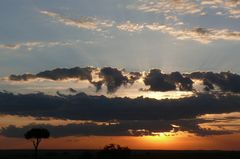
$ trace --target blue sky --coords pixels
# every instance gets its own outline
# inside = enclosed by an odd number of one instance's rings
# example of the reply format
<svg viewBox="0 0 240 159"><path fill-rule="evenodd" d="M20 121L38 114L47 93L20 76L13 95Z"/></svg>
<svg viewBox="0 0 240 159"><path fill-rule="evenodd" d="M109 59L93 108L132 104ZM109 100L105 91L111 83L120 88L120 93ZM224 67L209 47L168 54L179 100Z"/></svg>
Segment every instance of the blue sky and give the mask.
<svg viewBox="0 0 240 159"><path fill-rule="evenodd" d="M40 0L2 0L0 3L0 65L1 69L0 76L6 76L10 74L21 74L27 72L35 73L44 70L59 67L88 66L94 66L98 67L109 66L121 68L125 68L129 70L148 70L152 68L159 68L167 72L174 71L181 71L186 72L199 70L214 71L231 71L239 73L240 71L239 59L240 41L239 1L216 0L212 1L200 0L191 1L185 0L174 1L152 0L69 0Z"/></svg>

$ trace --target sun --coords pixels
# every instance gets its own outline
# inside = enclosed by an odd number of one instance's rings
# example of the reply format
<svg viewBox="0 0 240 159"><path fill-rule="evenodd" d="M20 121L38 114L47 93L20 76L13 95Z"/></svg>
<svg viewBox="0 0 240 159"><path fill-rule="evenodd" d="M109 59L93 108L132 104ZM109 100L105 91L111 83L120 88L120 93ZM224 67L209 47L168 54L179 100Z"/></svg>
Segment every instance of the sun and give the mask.
<svg viewBox="0 0 240 159"><path fill-rule="evenodd" d="M163 132L165 133L159 132L161 133L152 133L152 135L150 136L144 136L144 139L148 141L149 142L163 142L161 143L165 142L168 142L172 140L172 134L171 133L167 133Z"/></svg>

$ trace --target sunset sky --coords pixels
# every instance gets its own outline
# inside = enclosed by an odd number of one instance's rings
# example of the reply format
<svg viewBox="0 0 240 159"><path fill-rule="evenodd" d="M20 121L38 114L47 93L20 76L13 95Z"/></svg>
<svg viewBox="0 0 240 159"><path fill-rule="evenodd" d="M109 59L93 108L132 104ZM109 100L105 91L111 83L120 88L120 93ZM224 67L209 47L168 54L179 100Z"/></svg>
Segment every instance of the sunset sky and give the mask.
<svg viewBox="0 0 240 159"><path fill-rule="evenodd" d="M45 127L51 132L51 138L43 142L40 146L46 149L101 149L105 144L114 143L136 149L168 149L181 150L185 149L197 150L201 149L208 150L216 149L221 150L240 150L240 28L240 0L1 0L0 7L0 149L27 149L32 147L31 143L25 140L23 136L26 131L34 127Z"/></svg>

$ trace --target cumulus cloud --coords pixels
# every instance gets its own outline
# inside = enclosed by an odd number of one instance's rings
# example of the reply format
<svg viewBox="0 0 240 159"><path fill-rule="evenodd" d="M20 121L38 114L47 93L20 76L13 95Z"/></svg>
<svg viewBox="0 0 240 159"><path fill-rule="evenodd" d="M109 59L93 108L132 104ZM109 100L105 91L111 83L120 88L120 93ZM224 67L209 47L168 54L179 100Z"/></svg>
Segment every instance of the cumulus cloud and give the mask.
<svg viewBox="0 0 240 159"><path fill-rule="evenodd" d="M33 79L40 78L54 80L62 80L74 78L81 80L88 80L91 84L95 86L97 91L101 90L103 84L106 85L108 93L112 93L117 91L117 89L123 85L130 84L132 84L141 77L141 73L132 73L134 72L127 73L127 76L123 75L123 71L116 69L118 68L107 67L99 69L98 68L90 67L81 68L79 67L75 67L73 68L57 68L53 70L49 70L45 71L35 74L30 74L14 75L14 74L9 76L10 81L27 81ZM73 92L73 89L69 91Z"/></svg>
<svg viewBox="0 0 240 159"><path fill-rule="evenodd" d="M179 85L179 89L182 90L186 90L191 91L193 82L190 78L186 77L183 77L181 73L177 72L174 72L170 74L164 74L158 69L154 69L149 71L151 72L145 77L144 82L145 84L150 86L150 90L155 91L167 91L176 90L176 85Z"/></svg>
<svg viewBox="0 0 240 159"><path fill-rule="evenodd" d="M158 92L175 91L192 92L192 93L196 91L196 83L194 83L194 80L200 80L201 82L199 85L205 86L204 91L216 91L225 92L240 93L240 75L229 72L213 73L215 72L202 72L182 73L178 72L164 73L159 69L153 69L147 72L128 72L127 70L110 67L99 68L93 67L76 67L72 68L58 68L51 70L43 71L39 73L35 74L10 75L8 82L14 81L21 82L27 81L35 79L47 79L55 82L74 79L75 80L85 80L89 86L93 85L98 93L104 87L107 91L107 93L115 93L119 89L125 89L132 86L134 87L131 89L136 89L135 93L141 93L137 90L140 90ZM67 91L71 93L75 93L79 92L73 88L72 88ZM203 90L198 90L198 92L203 92Z"/></svg>
<svg viewBox="0 0 240 159"><path fill-rule="evenodd" d="M60 14L48 11L41 11L39 12L47 16L55 18L57 21L66 25L75 27L83 29L93 30L98 31L102 31L102 29L112 27L114 22L113 21L105 20L101 20L94 17L81 17L78 19L68 18L61 15Z"/></svg>
<svg viewBox="0 0 240 159"><path fill-rule="evenodd" d="M213 90L214 88L213 84L207 79L205 79L207 78L203 79L203 85L205 85L205 88L203 88L207 91Z"/></svg>
<svg viewBox="0 0 240 159"><path fill-rule="evenodd" d="M109 93L110 92L114 92L122 85L124 85L128 83L128 79L127 77L123 75L121 71L115 68L107 67L103 68L102 68L100 72L100 76L103 76L104 80L103 80L107 87Z"/></svg>
<svg viewBox="0 0 240 159"><path fill-rule="evenodd" d="M174 82L175 84L179 85L179 89L185 91L191 91L193 88L193 86L192 86L194 82L189 78L188 77L184 77L180 72L172 72L169 76L170 80Z"/></svg>
<svg viewBox="0 0 240 159"><path fill-rule="evenodd" d="M229 72L214 73L212 72L194 72L188 75L191 78L195 79L199 79L204 80L204 85L206 85L207 89L212 89L215 87L212 85L216 85L220 87L222 91L227 91L240 93L240 76L237 74L236 74Z"/></svg>
<svg viewBox="0 0 240 159"><path fill-rule="evenodd" d="M176 88L175 84L167 80L161 72L160 70L154 69L155 70L151 70L149 74L148 74L144 80L144 82L145 84L150 86L150 90L155 91L166 91L175 90Z"/></svg>
<svg viewBox="0 0 240 159"><path fill-rule="evenodd" d="M143 76L141 72L130 72L128 75L128 77L129 83L133 84L136 80L138 80Z"/></svg>

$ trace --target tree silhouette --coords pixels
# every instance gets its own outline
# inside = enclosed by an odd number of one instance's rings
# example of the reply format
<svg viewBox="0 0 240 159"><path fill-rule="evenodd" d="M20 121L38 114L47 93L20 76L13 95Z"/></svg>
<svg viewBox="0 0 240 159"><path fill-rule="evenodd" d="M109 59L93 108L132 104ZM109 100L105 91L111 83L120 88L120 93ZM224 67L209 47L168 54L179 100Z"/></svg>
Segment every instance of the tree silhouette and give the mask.
<svg viewBox="0 0 240 159"><path fill-rule="evenodd" d="M38 152L38 147L43 138L49 138L50 134L48 130L44 128L33 128L31 129L24 134L24 135L27 140L31 140L33 144L35 152L35 158L37 158Z"/></svg>
<svg viewBox="0 0 240 159"><path fill-rule="evenodd" d="M126 159L130 157L131 151L128 147L123 147L119 145L113 144L109 144L107 145L103 148L104 149L100 151L99 156L100 159L121 159L125 158Z"/></svg>

